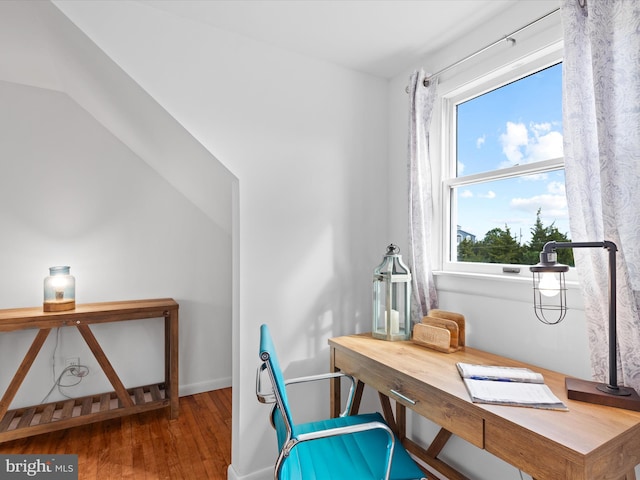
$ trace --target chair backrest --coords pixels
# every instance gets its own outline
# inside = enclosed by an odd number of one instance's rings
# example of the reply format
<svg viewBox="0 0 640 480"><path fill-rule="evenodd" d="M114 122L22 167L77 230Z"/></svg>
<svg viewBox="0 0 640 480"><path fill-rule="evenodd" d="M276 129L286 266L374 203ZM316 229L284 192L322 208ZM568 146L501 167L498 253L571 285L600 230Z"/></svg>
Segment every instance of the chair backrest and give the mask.
<svg viewBox="0 0 640 480"><path fill-rule="evenodd" d="M260 331L260 358L263 362L263 366L267 370L272 384L276 405L272 413L272 421L278 432L279 440L278 438L279 447L288 442L293 436L295 428L289 406L284 378L279 363L271 335L267 324L262 324ZM284 426L286 433L282 431L282 426ZM278 413L282 418L277 418ZM282 419L282 422L277 421Z"/></svg>

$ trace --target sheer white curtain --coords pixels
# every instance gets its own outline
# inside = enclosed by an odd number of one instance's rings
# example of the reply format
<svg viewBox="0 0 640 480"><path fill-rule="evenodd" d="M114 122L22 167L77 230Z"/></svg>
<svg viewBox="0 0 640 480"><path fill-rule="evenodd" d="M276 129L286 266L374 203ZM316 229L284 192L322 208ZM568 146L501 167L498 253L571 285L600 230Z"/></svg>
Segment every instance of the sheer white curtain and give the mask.
<svg viewBox="0 0 640 480"><path fill-rule="evenodd" d="M433 208L431 173L429 154L429 130L436 93L436 81L431 81L427 87L424 86L425 73L422 69L411 74L408 88L410 100L408 160L409 178L409 260L412 276L411 318L413 322L420 322L430 309L437 307L437 295L433 280L430 256L431 252L431 235L430 228L432 224Z"/></svg>
<svg viewBox="0 0 640 480"><path fill-rule="evenodd" d="M584 7L576 0L560 0L564 34L564 82L563 117L566 188L570 220L572 241L613 241L619 248L617 266L619 381L640 391L640 223L640 3L635 0L587 0ZM608 367L607 254L597 249L574 249L576 265L582 287L591 353L592 374L596 380L607 381Z"/></svg>

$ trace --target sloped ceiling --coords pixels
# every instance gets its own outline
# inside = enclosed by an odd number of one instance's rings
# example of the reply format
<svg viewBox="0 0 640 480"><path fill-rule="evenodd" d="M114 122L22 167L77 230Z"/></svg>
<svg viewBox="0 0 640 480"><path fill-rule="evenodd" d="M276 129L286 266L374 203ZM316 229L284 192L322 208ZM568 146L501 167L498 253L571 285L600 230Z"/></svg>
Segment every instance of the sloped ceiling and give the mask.
<svg viewBox="0 0 640 480"><path fill-rule="evenodd" d="M75 101L209 217L218 224L231 225L228 203L221 206L218 195L227 192L230 198L233 175L205 148L64 15L50 2L9 1L0 1L0 44L11 46L0 50L0 80L63 92ZM175 159L178 152L183 161L176 167Z"/></svg>

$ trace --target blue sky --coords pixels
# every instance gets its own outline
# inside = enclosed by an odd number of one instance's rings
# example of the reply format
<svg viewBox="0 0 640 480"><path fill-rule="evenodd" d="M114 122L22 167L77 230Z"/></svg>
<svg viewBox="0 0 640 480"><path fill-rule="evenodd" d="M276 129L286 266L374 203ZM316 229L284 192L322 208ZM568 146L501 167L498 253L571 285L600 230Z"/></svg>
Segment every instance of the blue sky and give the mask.
<svg viewBox="0 0 640 480"><path fill-rule="evenodd" d="M562 105L561 90L562 72L559 64L459 105L457 114L458 122L458 177L562 156ZM458 188L458 224L464 230L475 235L480 239L491 229L508 225L515 236L523 242L527 241L536 218L536 212L540 207L543 224L547 226L554 222L561 232L569 234L569 229L564 184L564 170L539 175L505 180Z"/></svg>

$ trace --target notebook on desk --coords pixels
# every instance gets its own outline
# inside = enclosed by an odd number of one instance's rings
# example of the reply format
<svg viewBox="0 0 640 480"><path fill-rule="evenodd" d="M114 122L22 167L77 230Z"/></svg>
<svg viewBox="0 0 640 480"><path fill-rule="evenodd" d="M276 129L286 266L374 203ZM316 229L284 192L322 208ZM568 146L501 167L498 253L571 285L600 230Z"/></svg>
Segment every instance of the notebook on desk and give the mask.
<svg viewBox="0 0 640 480"><path fill-rule="evenodd" d="M529 369L523 368L477 365L459 362L456 365L473 403L482 403L559 410L568 410L565 404L557 398L545 383L542 375Z"/></svg>

